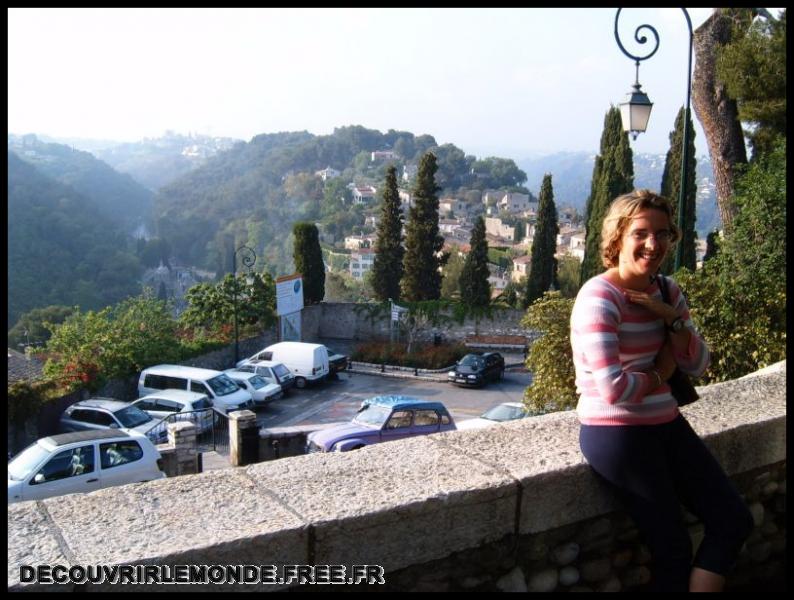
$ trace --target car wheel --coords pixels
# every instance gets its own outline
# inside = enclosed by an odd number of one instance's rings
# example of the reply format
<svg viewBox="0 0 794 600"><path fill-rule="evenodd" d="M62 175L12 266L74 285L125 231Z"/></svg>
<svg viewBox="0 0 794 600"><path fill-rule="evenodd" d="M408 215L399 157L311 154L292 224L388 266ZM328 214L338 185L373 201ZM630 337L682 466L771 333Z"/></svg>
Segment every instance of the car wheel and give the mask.
<svg viewBox="0 0 794 600"><path fill-rule="evenodd" d="M306 379L302 377L297 377L299 378L296 378L295 386L299 389L303 389L306 387L307 383Z"/></svg>
<svg viewBox="0 0 794 600"><path fill-rule="evenodd" d="M353 450L357 450L363 448L364 446L362 443L361 445L357 445L350 449Z"/></svg>

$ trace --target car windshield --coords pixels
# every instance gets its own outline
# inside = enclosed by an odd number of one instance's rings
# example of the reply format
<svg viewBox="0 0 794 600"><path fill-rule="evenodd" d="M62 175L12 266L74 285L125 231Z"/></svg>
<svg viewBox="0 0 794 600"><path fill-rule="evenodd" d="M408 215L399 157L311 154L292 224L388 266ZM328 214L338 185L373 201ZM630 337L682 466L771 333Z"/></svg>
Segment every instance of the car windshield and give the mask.
<svg viewBox="0 0 794 600"><path fill-rule="evenodd" d="M154 420L151 416L136 406L128 406L114 413L114 415L124 428L133 428Z"/></svg>
<svg viewBox="0 0 794 600"><path fill-rule="evenodd" d="M380 427L386 422L391 413L390 409L384 407L373 405L369 405L364 409L354 418L353 423L371 426Z"/></svg>
<svg viewBox="0 0 794 600"><path fill-rule="evenodd" d="M326 346L327 353L330 357L331 356L339 354L333 350L329 347Z"/></svg>
<svg viewBox="0 0 794 600"><path fill-rule="evenodd" d="M282 364L278 364L274 366L273 365L272 369L278 377L283 377L290 374L288 373L290 373L286 366Z"/></svg>
<svg viewBox="0 0 794 600"><path fill-rule="evenodd" d="M213 391L217 396L223 396L235 393L240 389L236 383L231 378L224 374L222 374L211 379L207 382Z"/></svg>
<svg viewBox="0 0 794 600"><path fill-rule="evenodd" d="M254 389L258 390L268 385L268 382L258 375L255 375L248 380Z"/></svg>
<svg viewBox="0 0 794 600"><path fill-rule="evenodd" d="M525 414L526 410L522 407L507 406L503 404L500 404L490 409L482 414L481 418L496 421L507 421L522 418Z"/></svg>
<svg viewBox="0 0 794 600"><path fill-rule="evenodd" d="M476 355L468 354L458 363L462 366L469 366L473 367L482 368L483 364L482 358Z"/></svg>
<svg viewBox="0 0 794 600"><path fill-rule="evenodd" d="M8 464L8 474L10 479L20 481L42 462L43 459L50 455L50 451L44 448L37 443L34 443L26 448L11 460Z"/></svg>

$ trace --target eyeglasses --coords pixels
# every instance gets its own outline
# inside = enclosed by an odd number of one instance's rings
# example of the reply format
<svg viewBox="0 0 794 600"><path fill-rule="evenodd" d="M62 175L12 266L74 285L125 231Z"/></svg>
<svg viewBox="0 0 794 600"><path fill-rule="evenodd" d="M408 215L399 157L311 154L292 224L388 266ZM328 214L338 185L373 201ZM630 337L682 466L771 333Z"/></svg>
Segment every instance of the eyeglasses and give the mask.
<svg viewBox="0 0 794 600"><path fill-rule="evenodd" d="M652 235L656 241L660 243L667 243L671 241L672 237L672 232L668 230L660 230L654 234L645 230L636 230L629 233L630 237L637 242L645 242Z"/></svg>

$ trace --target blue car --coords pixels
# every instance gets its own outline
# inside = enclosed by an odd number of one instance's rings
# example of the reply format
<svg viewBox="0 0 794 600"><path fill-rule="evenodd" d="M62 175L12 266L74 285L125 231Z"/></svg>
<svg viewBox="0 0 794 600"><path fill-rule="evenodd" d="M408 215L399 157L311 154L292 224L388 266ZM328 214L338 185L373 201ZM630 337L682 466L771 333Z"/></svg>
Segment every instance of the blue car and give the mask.
<svg viewBox="0 0 794 600"><path fill-rule="evenodd" d="M307 439L306 453L354 450L371 444L446 431L455 430L456 426L451 416L442 403L403 396L377 396L363 401L356 417L349 423L311 433Z"/></svg>

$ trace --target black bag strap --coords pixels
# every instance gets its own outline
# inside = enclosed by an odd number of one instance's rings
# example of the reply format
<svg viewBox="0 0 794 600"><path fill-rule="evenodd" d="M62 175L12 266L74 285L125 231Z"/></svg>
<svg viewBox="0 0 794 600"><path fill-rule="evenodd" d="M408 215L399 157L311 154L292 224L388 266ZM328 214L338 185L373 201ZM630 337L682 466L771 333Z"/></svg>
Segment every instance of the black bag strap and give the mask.
<svg viewBox="0 0 794 600"><path fill-rule="evenodd" d="M670 299L667 282L664 276L659 272L656 277L657 277L658 284L661 292L662 298L665 303L670 304Z"/></svg>

